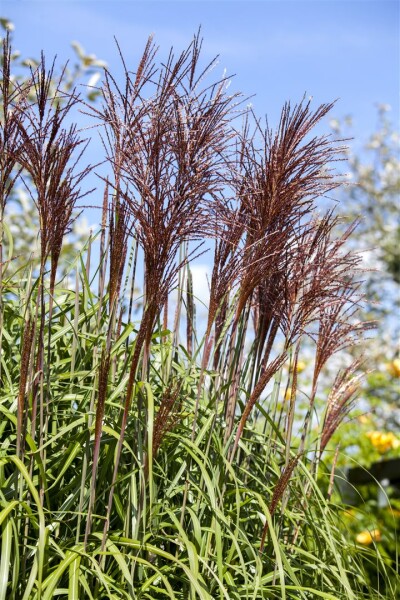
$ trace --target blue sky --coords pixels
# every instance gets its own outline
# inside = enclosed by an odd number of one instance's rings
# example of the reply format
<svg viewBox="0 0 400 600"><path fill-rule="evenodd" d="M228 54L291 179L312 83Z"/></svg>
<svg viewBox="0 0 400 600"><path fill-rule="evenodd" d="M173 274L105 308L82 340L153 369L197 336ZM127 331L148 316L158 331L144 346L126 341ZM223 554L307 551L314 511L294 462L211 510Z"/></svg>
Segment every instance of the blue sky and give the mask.
<svg viewBox="0 0 400 600"><path fill-rule="evenodd" d="M177 52L185 48L201 24L203 39L203 57L207 62L219 54L220 58L214 77L219 78L226 68L228 74L235 74L231 89L249 96L257 114L267 115L272 126L276 123L285 100L299 101L303 95L312 96L315 108L321 103L339 99L330 116L339 118L351 114L354 120L354 144L360 147L374 129L377 119L376 102L392 105L391 117L396 125L399 121L399 89L400 63L399 2L395 0L224 0L161 0L157 1L117 0L1 0L0 15L14 22L14 48L19 49L23 57L39 57L42 49L50 59L57 53L59 65L74 57L70 41L78 40L88 53L94 53L106 62L117 79L121 73L121 65L114 40L114 35L118 40L129 68L135 69L148 36L153 33L160 48L160 56L167 53L172 44ZM90 162L98 162L99 145L94 139L88 154ZM319 132L329 130L328 119L320 125Z"/></svg>
<svg viewBox="0 0 400 600"><path fill-rule="evenodd" d="M205 59L220 53L220 68L236 74L234 86L249 95L256 94L253 102L259 114L267 113L274 121L284 100L298 101L306 91L318 103L340 98L334 116L351 113L355 117L357 133L371 130L375 119L374 103L381 102L393 105L393 117L397 122L399 115L399 4L396 0L370 0L347 1L325 0L193 1L79 0L2 0L0 12L15 23L15 45L24 55L38 56L42 48L50 56L56 53L61 61L72 55L69 46L72 40L79 40L86 50L107 61L112 71L119 68L113 36L118 38L128 63L134 66L149 34L154 32L156 41L166 51L172 44L178 51L187 44L198 27L202 25Z"/></svg>
<svg viewBox="0 0 400 600"><path fill-rule="evenodd" d="M217 54L221 55L215 77L220 76L226 67L228 74L236 74L231 87L250 96L256 112L260 115L268 114L271 124L276 123L282 105L286 100L299 101L305 93L313 98L314 106L339 98L331 117L341 117L350 114L354 117L354 145L361 145L373 131L377 120L376 103L391 104L393 122L399 122L399 3L395 0L290 0L260 0L146 1L124 0L1 0L0 15L8 18L15 23L14 46L25 56L38 57L42 48L50 59L56 53L60 63L74 56L70 46L71 40L78 40L86 50L105 60L116 77L122 72L113 37L117 37L129 68L135 69L149 34L153 33L164 55L172 44L178 52L185 48L201 24L204 41L204 60L210 60ZM99 142L93 142L88 153L88 160L93 163L98 161ZM101 204L100 189L91 202ZM91 223L98 221L92 210L88 215ZM328 119L320 126L323 131L329 131Z"/></svg>

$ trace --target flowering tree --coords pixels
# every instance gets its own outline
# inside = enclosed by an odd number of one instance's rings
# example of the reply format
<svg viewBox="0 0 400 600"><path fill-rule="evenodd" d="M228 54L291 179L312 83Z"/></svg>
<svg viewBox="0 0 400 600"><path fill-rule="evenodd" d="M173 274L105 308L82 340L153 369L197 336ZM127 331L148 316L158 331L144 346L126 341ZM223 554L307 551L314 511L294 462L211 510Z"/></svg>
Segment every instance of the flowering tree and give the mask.
<svg viewBox="0 0 400 600"><path fill-rule="evenodd" d="M390 119L390 106L381 103L377 108L377 124L375 130L368 138L361 149L355 149L354 144L350 145L348 155L351 183L345 192L346 213L352 218L362 216L352 241L363 251L365 264L368 270L366 282L369 316L378 320L378 333L369 346L367 367L371 372L367 379L367 386L365 396L376 418L375 427L395 431L400 423L399 377L400 373L399 346L399 321L397 317L400 301L400 214L398 208L398 200L400 193L400 136ZM331 121L331 126L336 133L347 137L352 135L352 117L347 117L341 122L335 119ZM369 441L378 440L377 436L370 437ZM367 420L365 427L372 426ZM389 450L388 446L384 444L385 450Z"/></svg>
<svg viewBox="0 0 400 600"><path fill-rule="evenodd" d="M353 145L348 148L348 159L351 180L355 184L348 187L346 197L346 209L353 218L362 215L356 234L357 246L365 249L368 266L378 269L377 273L372 274L368 282L375 296L381 300L380 310L386 309L390 311L393 307L386 302L399 302L400 266L400 215L398 209L398 200L400 192L400 137L389 117L390 106L381 103L378 107L378 119L376 128L360 150L355 150ZM346 135L351 134L352 118L347 116L343 123L332 119L331 125L335 132ZM382 283L390 287L390 296L382 293Z"/></svg>

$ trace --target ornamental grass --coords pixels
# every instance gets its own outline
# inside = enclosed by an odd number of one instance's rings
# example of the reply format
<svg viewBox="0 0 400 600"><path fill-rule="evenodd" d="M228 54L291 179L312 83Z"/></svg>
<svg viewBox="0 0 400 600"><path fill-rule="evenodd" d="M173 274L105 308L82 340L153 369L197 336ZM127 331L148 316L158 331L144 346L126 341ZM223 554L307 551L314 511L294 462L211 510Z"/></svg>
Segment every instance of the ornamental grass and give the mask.
<svg viewBox="0 0 400 600"><path fill-rule="evenodd" d="M339 512L325 489L335 476L324 466L330 439L350 410L361 387L360 360L351 358L330 384L323 373L333 357L361 342L373 324L360 321L358 313L363 303L361 258L346 245L354 225L344 230L334 209L323 210L321 200L344 182L334 168L343 155L341 141L312 132L333 106L327 103L314 110L309 101L284 105L276 131L256 116L240 94L228 94L228 78L215 79L215 61L204 64L199 34L181 54L170 53L162 64L150 37L135 72L120 53L123 75L120 82L106 69L98 103L88 105L76 91L62 92L62 80L43 58L23 85L10 74L10 44L4 40L1 82L0 147L1 254L0 515L2 538L0 565L0 599L157 599L202 600L286 598L350 599L396 597L391 561L377 554L378 588L368 582L358 548L339 525ZM40 258L27 256L25 267L13 273L12 240L4 208L17 185L27 187L39 214ZM63 242L95 176L99 175L90 202L102 206L101 227L59 276ZM208 314L200 316L192 265L199 257L210 266ZM100 134L104 153L95 169L85 163L86 137ZM78 107L92 117L95 127L82 133L72 121Z"/></svg>

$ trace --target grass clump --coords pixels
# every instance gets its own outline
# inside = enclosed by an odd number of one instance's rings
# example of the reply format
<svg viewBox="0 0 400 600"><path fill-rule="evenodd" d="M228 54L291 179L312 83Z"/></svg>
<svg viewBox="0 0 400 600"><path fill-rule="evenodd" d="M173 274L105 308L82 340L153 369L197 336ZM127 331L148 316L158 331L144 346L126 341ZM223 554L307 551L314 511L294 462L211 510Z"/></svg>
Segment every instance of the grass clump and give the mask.
<svg viewBox="0 0 400 600"><path fill-rule="evenodd" d="M317 483L326 445L350 409L360 385L357 359L340 371L319 415L320 377L328 361L340 351L356 344L371 325L356 319L362 299L359 257L345 248L353 227L338 235L336 213L317 211L317 200L342 183L329 165L340 159L341 147L328 136L309 135L332 106L323 105L313 112L309 102L284 106L276 133L255 118L238 95L228 95L227 80L206 82L213 64L201 66L201 41L197 35L186 50L157 67L156 50L150 38L136 72L125 66L122 84L106 70L100 106L87 106L75 91L65 95L43 59L25 84L16 84L9 70L9 42L3 42L0 187L2 231L0 520L3 534L0 567L0 598L41 599L63 596L73 599L147 598L151 599L372 598L395 597L391 561L376 553L380 574L377 586L367 582L358 547L342 533L335 507ZM64 279L57 280L61 249L91 167L83 166L85 142L70 117L78 104L99 123L106 160L101 231L89 240ZM22 177L40 214L40 260L26 257L26 268L12 274L12 247L5 217L7 198ZM209 245L214 252L204 336L199 336L191 264ZM305 398L299 378L302 353L312 349L311 382ZM136 285L143 288L143 297L137 298ZM236 127L240 114L245 125Z"/></svg>

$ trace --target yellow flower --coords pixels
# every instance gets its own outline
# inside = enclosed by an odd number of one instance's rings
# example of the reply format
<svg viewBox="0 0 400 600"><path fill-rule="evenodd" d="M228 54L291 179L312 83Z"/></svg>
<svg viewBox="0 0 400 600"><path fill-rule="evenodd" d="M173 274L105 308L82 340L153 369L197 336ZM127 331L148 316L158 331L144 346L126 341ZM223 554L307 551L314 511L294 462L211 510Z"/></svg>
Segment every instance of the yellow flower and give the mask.
<svg viewBox="0 0 400 600"><path fill-rule="evenodd" d="M286 390L285 397L285 401L289 401L291 398L292 392L292 388L290 387Z"/></svg>
<svg viewBox="0 0 400 600"><path fill-rule="evenodd" d="M374 542L378 542L381 541L381 534L380 530L376 529L369 531L367 530L359 533L356 537L357 544L358 543L364 545L371 545L373 541Z"/></svg>
<svg viewBox="0 0 400 600"><path fill-rule="evenodd" d="M305 370L306 366L306 364L305 362L300 360L297 364L297 372L300 373Z"/></svg>
<svg viewBox="0 0 400 600"><path fill-rule="evenodd" d="M358 417L358 421L362 424L368 424L370 421L371 420L367 415L363 414Z"/></svg>
<svg viewBox="0 0 400 600"><path fill-rule="evenodd" d="M369 438L372 444L379 452L383 454L392 449L397 449L400 445L400 440L391 432L387 432L371 431L366 434Z"/></svg>
<svg viewBox="0 0 400 600"><path fill-rule="evenodd" d="M350 519L352 520L356 519L355 512L355 510L353 509L347 509L343 511L343 515L346 519Z"/></svg>
<svg viewBox="0 0 400 600"><path fill-rule="evenodd" d="M392 361L388 363L387 362L386 368L390 375L394 377L400 377L400 358L397 358Z"/></svg>

